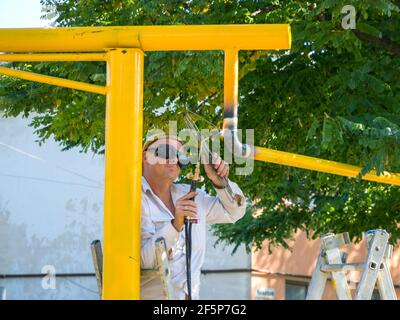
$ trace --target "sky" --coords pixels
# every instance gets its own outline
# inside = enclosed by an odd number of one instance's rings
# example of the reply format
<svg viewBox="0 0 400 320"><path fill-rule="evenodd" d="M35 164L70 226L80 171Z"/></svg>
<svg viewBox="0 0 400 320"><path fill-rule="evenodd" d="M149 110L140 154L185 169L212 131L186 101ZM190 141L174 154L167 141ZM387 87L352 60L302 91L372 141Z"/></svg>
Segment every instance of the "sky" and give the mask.
<svg viewBox="0 0 400 320"><path fill-rule="evenodd" d="M40 18L42 14L40 0L0 0L0 28L33 28L48 27L50 22L51 21L45 20L41 20Z"/></svg>

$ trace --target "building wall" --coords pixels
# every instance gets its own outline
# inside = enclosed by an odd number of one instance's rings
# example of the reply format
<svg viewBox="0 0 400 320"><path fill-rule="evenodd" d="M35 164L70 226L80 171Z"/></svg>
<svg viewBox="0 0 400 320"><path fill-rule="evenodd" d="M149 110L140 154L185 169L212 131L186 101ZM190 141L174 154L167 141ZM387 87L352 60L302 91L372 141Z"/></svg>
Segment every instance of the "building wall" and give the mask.
<svg viewBox="0 0 400 320"><path fill-rule="evenodd" d="M0 286L6 287L7 299L98 299L97 287L93 272L90 249L90 242L95 239L102 239L103 199L103 158L75 151L61 152L58 144L53 141L40 146L35 142L36 138L26 119L16 118L4 119L0 117L0 275ZM64 276L56 276L56 289L50 289L48 285L41 286L47 271L53 271Z"/></svg>
<svg viewBox="0 0 400 320"><path fill-rule="evenodd" d="M218 246L214 247L217 238L213 236L211 230L209 230L207 240L207 248L201 281L200 299L209 299L213 300L230 299L250 299L251 275L250 269L251 267L251 254L245 251L244 246L240 246L234 255L232 253L234 246L230 245L219 244Z"/></svg>
<svg viewBox="0 0 400 320"><path fill-rule="evenodd" d="M281 248L274 248L270 254L268 250L268 241L264 242L262 250L253 252L252 259L252 266L253 270L251 295L253 299L257 297L257 289L264 288L274 288L276 293L276 299L282 300L285 299L285 282L292 283L303 283L307 284L311 279L312 272L314 269L320 249L320 243L319 239L313 240L308 240L304 232L299 232L294 235L294 240L290 242L291 251ZM348 254L347 263L361 262L365 260L367 252L365 240L358 244L354 244L340 248ZM398 297L400 298L400 249L397 245L394 250L393 256L389 263L391 273ZM353 295L360 278L360 272L349 272L348 277ZM331 282L328 281L324 292L323 299L336 299L336 294Z"/></svg>

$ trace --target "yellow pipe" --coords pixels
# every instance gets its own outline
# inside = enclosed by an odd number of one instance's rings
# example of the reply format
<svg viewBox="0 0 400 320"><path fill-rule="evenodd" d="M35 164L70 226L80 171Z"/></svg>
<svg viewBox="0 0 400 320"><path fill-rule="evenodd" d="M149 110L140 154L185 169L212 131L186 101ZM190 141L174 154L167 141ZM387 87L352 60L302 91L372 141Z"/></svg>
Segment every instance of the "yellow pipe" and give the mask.
<svg viewBox="0 0 400 320"><path fill-rule="evenodd" d="M260 50L289 49L291 45L291 33L289 24L254 24L238 25L186 25L164 26L134 26L100 27L58 28L34 29L0 29L0 52L89 52L104 51L109 48L140 48L144 51L189 50L222 50L235 47L239 50Z"/></svg>
<svg viewBox="0 0 400 320"><path fill-rule="evenodd" d="M143 113L142 109L143 85L144 53L138 49L116 49L109 52L109 61L107 65L107 81L109 88L107 96L105 150L105 182L104 205L104 249L103 272L103 299L140 299L140 244L141 194L142 158L142 133Z"/></svg>
<svg viewBox="0 0 400 320"><path fill-rule="evenodd" d="M361 169L360 167L322 159L301 155L281 151L259 147L255 147L254 158L256 160L289 166L306 169L338 175L350 177L356 177L359 173ZM377 176L376 171L372 171L363 176L363 180L371 181L388 184L400 185L400 174L396 173L384 172L382 176Z"/></svg>
<svg viewBox="0 0 400 320"><path fill-rule="evenodd" d="M238 50L234 48L224 50L225 57L224 58L224 110L223 133L226 147L232 151L230 152L236 156L248 158L251 154L251 147L242 143L238 137L237 131L238 119L238 90L239 68Z"/></svg>
<svg viewBox="0 0 400 320"><path fill-rule="evenodd" d="M107 87L100 86L71 80L54 77L35 73L18 70L2 67L0 67L0 74L8 76L36 82L45 83L51 85L59 86L78 90L105 95L107 92Z"/></svg>
<svg viewBox="0 0 400 320"><path fill-rule="evenodd" d="M234 48L235 49L226 49L224 53L225 54L224 59L224 123L223 125L224 129L231 128L231 126L237 127L237 118L238 96L238 50Z"/></svg>
<svg viewBox="0 0 400 320"><path fill-rule="evenodd" d="M55 54L43 54L37 53L39 54L0 54L0 61L5 62L7 61L12 62L18 62L49 61L106 61L106 53L77 53Z"/></svg>

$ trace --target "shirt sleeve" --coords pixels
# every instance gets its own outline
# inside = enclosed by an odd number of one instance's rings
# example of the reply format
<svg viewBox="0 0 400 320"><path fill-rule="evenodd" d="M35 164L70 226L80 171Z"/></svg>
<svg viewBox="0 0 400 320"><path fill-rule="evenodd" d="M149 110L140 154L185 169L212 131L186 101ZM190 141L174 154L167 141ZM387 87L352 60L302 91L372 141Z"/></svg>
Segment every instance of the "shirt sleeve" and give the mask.
<svg viewBox="0 0 400 320"><path fill-rule="evenodd" d="M205 204L206 210L206 224L231 223L235 222L244 216L246 209L246 202L243 193L237 184L229 180L229 184L234 194L236 194L242 197L242 200L240 205L235 201L232 202L225 188L223 189L215 189L217 193L217 196L211 196L207 194L204 197Z"/></svg>
<svg viewBox="0 0 400 320"><path fill-rule="evenodd" d="M156 221L152 221L150 213L146 205L146 201L145 197L142 197L141 220L141 268L146 269L151 269L156 267L156 260L155 243L158 238L164 238L166 245L167 251L178 241L179 237L179 233L172 224L171 221L166 221L168 220L158 222ZM156 223L161 223L164 225L156 231Z"/></svg>

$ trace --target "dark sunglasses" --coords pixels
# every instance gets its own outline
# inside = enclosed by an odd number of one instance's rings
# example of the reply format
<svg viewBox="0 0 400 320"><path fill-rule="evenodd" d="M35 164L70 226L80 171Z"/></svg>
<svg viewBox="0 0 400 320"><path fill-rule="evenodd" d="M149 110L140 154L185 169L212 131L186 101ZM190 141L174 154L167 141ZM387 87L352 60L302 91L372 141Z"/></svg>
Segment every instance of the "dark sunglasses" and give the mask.
<svg viewBox="0 0 400 320"><path fill-rule="evenodd" d="M178 159L178 164L180 168L182 168L186 166L189 162L189 158L181 152L179 151L174 147L168 144L161 144L156 147L150 147L145 151L154 151L154 155L160 158L168 160L169 159Z"/></svg>

